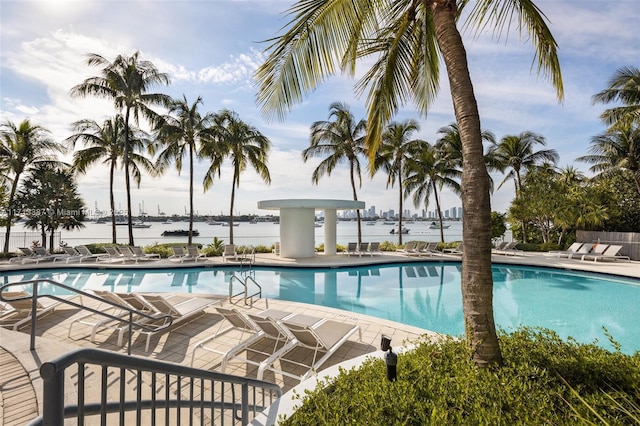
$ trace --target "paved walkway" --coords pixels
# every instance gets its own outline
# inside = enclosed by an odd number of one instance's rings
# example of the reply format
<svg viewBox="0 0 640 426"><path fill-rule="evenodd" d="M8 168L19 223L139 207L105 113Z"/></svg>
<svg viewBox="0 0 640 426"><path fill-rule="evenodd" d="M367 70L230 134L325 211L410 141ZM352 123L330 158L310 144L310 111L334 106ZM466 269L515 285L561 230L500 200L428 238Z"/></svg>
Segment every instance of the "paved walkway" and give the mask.
<svg viewBox="0 0 640 426"><path fill-rule="evenodd" d="M24 424L25 419L32 419L42 409L42 385L38 369L42 363L79 347L101 348L126 353L126 350L117 345L115 332L108 329L97 334L95 344L89 340L90 327L75 324L69 336L70 325L79 316L86 313L71 306L62 306L38 323L36 351L29 351L28 327L17 333L0 328L0 363L2 370L0 377L0 420L5 424ZM331 357L324 367L330 367L347 360L378 352L381 334L391 335L394 347L405 341L414 341L423 336L433 337L437 335L429 331L363 315L324 307L276 300L261 300L252 308L235 305L234 306L254 313L267 308L278 309L358 324L362 330L363 338L361 342L354 336L338 351ZM144 349L145 339L139 338L133 341L132 354L189 365L194 348L199 341L215 332L222 319L212 306L191 322L151 340L151 346L148 354ZM640 262L583 262L573 259L562 259L546 254L527 254L523 256L493 256L494 263L535 265L598 272L640 278ZM269 254L256 255L256 264L307 267L337 266L431 260L435 261L460 259L459 256L410 257L388 253L380 256L363 257L339 255L331 256L319 255L309 259L285 259ZM197 351L192 365L199 368L216 369L220 364L220 356L206 351ZM255 369L250 371L245 364L237 364L227 371L233 374L255 376ZM142 262L139 266L193 266L193 262L180 263L161 261L156 263ZM299 383L291 380L272 377L286 392ZM242 338L239 334L229 333L224 343L230 345ZM213 266L222 264L222 258L205 260L207 265ZM227 302L219 296L208 296L219 303L229 307ZM18 265L0 264L2 270L22 268ZM105 267L122 267L122 263L99 265ZM52 264L40 264L31 266L51 268ZM56 263L63 267L78 267L73 264L68 265ZM176 295L176 297L191 297L194 295ZM139 265L126 265L133 268Z"/></svg>

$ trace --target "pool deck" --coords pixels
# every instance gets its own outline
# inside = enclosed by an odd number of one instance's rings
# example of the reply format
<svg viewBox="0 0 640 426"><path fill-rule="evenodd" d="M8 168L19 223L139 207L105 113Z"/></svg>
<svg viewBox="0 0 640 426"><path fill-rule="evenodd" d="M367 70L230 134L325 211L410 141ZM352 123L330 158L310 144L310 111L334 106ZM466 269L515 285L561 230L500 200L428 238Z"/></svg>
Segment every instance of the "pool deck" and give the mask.
<svg viewBox="0 0 640 426"><path fill-rule="evenodd" d="M90 327L73 327L71 337L67 336L70 325L83 312L71 306L62 306L38 322L35 352L29 350L29 327L22 328L20 332L14 332L0 327L0 361L3 367L0 376L0 424L9 425L24 424L38 415L42 408L42 382L39 375L39 368L42 363L80 347L99 348L126 353L126 349L117 346L115 332L105 331L97 334L95 344L89 340ZM362 341L357 341L357 335L345 343L322 367L328 368L352 359L357 359L369 354L380 354L379 346L381 334L391 336L393 347L425 337L437 337L436 333L390 321L325 307L277 300L259 300L252 308L231 304L222 296L198 294L194 296L212 299L221 305L213 305L192 321L152 339L149 352L144 352L145 339L139 338L133 341L132 354L189 365L194 348L199 341L215 332L221 319L214 306L230 306L253 312L271 308L358 324L362 331ZM254 265L261 266L314 267L335 267L422 261L453 261L461 259L459 255L425 256L407 256L396 252L373 256L319 255L306 259L286 259L270 254L256 254ZM608 274L640 279L640 262L612 261L598 262L559 258L547 253L527 253L515 256L493 255L491 260L496 264L530 265ZM238 263L222 261L222 257L204 260L179 262L165 260L133 263L99 263L100 268L192 267L197 266L214 267ZM63 268L96 267L95 263L44 263L23 265L0 263L0 271L59 267ZM200 368L215 369L220 365L220 355L201 350L196 353L193 365ZM234 364L226 371L232 374L255 377L255 369L248 369L245 364ZM268 378L281 386L285 392L297 385L297 381L273 376ZM226 335L223 343L228 346L237 343L242 336L233 332ZM188 297L177 293L176 298Z"/></svg>

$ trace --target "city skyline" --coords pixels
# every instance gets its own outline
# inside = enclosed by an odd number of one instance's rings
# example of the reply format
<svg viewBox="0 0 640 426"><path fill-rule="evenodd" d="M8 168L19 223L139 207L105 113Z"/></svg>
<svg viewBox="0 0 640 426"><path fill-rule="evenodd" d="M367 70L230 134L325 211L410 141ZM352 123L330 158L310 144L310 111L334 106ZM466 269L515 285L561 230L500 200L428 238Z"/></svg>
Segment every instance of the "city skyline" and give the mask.
<svg viewBox="0 0 640 426"><path fill-rule="evenodd" d="M115 114L111 102L95 99L71 99L68 90L99 71L86 66L86 53L97 53L111 60L117 55L140 51L141 58L153 62L160 71L168 73L173 84L155 89L178 98L185 96L190 103L202 95L204 112L229 108L237 112L242 120L258 129L273 142L269 162L272 184L268 186L250 169L242 175L236 198L236 214L269 214L256 208L259 200L286 198L352 198L345 164L313 186L311 176L320 159L302 162L301 151L309 145L309 128L314 121L327 120L331 102L347 103L356 119L365 118L364 99L353 95L354 81L337 75L314 91L281 122L266 121L255 104L255 86L251 76L264 59L265 40L276 36L289 19L283 12L291 5L291 1L215 1L99 0L19 1L2 0L1 27L0 111L3 120L19 122L26 118L50 130L58 142L71 135L71 123L88 117L99 122ZM510 33L508 42L492 40L492 35L463 32L483 128L494 132L497 138L529 130L545 136L549 147L560 153L559 167L574 165L589 176L587 164L573 162L579 156L586 154L592 137L606 130L598 116L607 106L592 104L591 96L603 89L616 68L636 64L640 53L640 34L635 29L640 19L640 2L630 0L596 1L536 1L550 21L550 27L558 43L566 96L560 105L550 84L530 69L533 54L530 42ZM143 176L140 188L132 188L132 214L144 203L149 214L158 208L168 215L182 214L188 203L188 177L184 169L180 176L173 166L159 179ZM418 115L412 105L404 106L394 120L417 119L421 127L414 137L436 142L439 129L455 121L446 76L442 73L440 94L426 118ZM196 164L195 210L202 215L230 213L231 173L227 163L210 191L204 194L201 183L207 163ZM397 188L386 188L387 176L380 172L371 179L365 171L358 199L381 210L398 209ZM79 179L79 188L87 208L108 209L107 167L95 167ZM505 212L514 194L511 181L492 195L492 209ZM116 208L126 205L122 171L116 175ZM459 197L449 191L442 192L442 205L460 205ZM414 207L409 198L405 203L416 211L433 210L436 204ZM369 62L365 62L355 73L361 77ZM503 175L492 175L497 186Z"/></svg>

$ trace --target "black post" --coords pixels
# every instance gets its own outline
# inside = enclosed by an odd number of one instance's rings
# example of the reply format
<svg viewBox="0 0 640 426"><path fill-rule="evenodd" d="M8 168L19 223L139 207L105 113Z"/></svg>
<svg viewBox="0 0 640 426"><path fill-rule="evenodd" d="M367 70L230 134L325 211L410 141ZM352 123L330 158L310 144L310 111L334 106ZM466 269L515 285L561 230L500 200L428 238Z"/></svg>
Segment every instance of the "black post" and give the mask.
<svg viewBox="0 0 640 426"><path fill-rule="evenodd" d="M385 335L382 335L381 340L381 349L384 351L389 351L384 355L384 359L386 364L386 376L389 381L395 381L397 376L397 354L392 352L391 343L391 338Z"/></svg>

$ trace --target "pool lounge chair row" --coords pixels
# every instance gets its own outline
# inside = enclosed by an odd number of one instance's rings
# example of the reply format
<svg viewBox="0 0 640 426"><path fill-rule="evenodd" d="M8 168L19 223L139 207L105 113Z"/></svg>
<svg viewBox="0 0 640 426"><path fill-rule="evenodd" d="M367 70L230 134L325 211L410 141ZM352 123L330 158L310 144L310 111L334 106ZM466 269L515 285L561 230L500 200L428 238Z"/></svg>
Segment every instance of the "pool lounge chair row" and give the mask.
<svg viewBox="0 0 640 426"><path fill-rule="evenodd" d="M361 329L358 325L301 314L297 314L271 309L255 314L244 314L237 310L215 307L222 318L218 331L212 336L198 343L194 349L191 362L192 366L197 350L206 350L222 355L221 371L225 372L228 365L234 361L258 366L257 378L261 380L266 370L302 381L317 371L354 333L359 332L359 340L362 341ZM208 346L232 330L240 331L242 335L238 344L226 351L220 351L218 344ZM250 337L243 338L244 334Z"/></svg>
<svg viewBox="0 0 640 426"><path fill-rule="evenodd" d="M435 255L442 255L444 252L437 250L438 242L430 242L430 243L418 241L411 241L406 243L404 247L396 250L397 254L398 253L404 254L408 256L416 256L420 257L424 255L432 256Z"/></svg>
<svg viewBox="0 0 640 426"><path fill-rule="evenodd" d="M349 257L352 255L362 257L362 255L368 255L370 256L382 254L382 252L379 247L381 242L372 242L359 244L356 242L349 242L346 249L343 252Z"/></svg>
<svg viewBox="0 0 640 426"><path fill-rule="evenodd" d="M70 338L73 327L77 325L91 326L91 341L95 342L96 335L100 330L111 329L117 332L117 346L123 346L125 336L129 329L129 320L130 314L133 322L132 332L146 337L145 352L149 351L151 337L166 330L168 325L172 328L189 321L203 314L205 309L219 302L208 298L184 298L154 294L118 293L107 291L93 290L96 296L104 300L101 308L104 313L108 313L110 317L103 315L91 313L80 317L71 322L68 332Z"/></svg>
<svg viewBox="0 0 640 426"><path fill-rule="evenodd" d="M507 256L510 255L517 256L515 255L520 255L524 256L524 251L517 248L519 242L515 241L505 242L499 243L496 247L492 249L492 254L498 254Z"/></svg>
<svg viewBox="0 0 640 426"><path fill-rule="evenodd" d="M619 251L623 250L621 245L613 245L597 243L585 243L575 242L566 251L551 251L548 253L553 254L557 257L565 257L569 259L578 258L582 261L592 260L596 262L599 260L618 260L622 259L630 261L629 256L621 255Z"/></svg>

